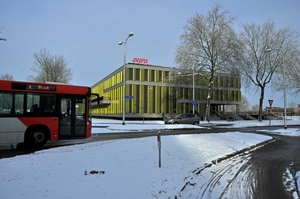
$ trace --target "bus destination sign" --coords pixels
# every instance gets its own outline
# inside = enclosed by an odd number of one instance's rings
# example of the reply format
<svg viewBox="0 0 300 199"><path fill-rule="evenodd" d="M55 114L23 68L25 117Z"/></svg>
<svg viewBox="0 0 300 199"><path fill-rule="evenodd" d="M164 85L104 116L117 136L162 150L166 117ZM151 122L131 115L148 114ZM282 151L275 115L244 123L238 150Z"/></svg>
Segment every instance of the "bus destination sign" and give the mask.
<svg viewBox="0 0 300 199"><path fill-rule="evenodd" d="M38 83L36 84L16 83L12 83L11 86L12 89L23 90L28 90L45 91L56 91L56 87L55 85L39 84Z"/></svg>
<svg viewBox="0 0 300 199"><path fill-rule="evenodd" d="M56 86L50 85L33 84L32 84L28 84L27 86L27 90L36 90L51 91L56 91Z"/></svg>

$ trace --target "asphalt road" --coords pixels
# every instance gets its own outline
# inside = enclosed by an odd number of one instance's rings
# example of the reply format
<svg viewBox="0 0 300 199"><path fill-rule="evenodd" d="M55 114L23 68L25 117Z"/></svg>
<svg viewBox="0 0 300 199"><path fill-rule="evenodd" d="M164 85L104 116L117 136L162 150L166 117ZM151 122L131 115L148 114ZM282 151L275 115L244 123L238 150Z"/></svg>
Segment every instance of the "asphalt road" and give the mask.
<svg viewBox="0 0 300 199"><path fill-rule="evenodd" d="M91 138L87 139L71 140L67 140L51 142L48 141L44 147L36 149L28 148L24 148L22 144L16 146L12 149L10 145L4 145L0 146L0 159L3 158L13 157L15 156L33 153L37 151L56 147L60 147L75 144L79 144L91 142L100 141L119 139L126 139L144 137L157 136L158 130L153 131L142 131L144 132L138 131L134 132L115 133L111 133L93 134ZM282 128L282 126L262 127L254 127L232 128L224 128L220 126L211 127L199 129L184 129L168 130L164 130L160 131L162 136L168 135L191 134L213 133L232 132L238 131L243 132L255 132L256 130L267 129L275 129ZM296 126L292 128L300 128L300 126Z"/></svg>
<svg viewBox="0 0 300 199"><path fill-rule="evenodd" d="M214 199L218 198L235 199L289 199L294 198L291 193L298 190L288 190L286 186L285 172L289 169L294 175L296 171L300 171L300 157L299 153L300 149L300 137L273 136L274 140L250 152L243 153L227 159L220 161L213 166L209 165L194 172L195 176L184 184L177 198L184 198L190 195L190 190L198 190L196 199ZM203 184L197 184L197 178L203 178L203 176L209 176Z"/></svg>
<svg viewBox="0 0 300 199"><path fill-rule="evenodd" d="M290 192L285 191L285 187L283 181L283 175L287 168L291 169L295 172L300 170L300 154L299 156L300 148L300 137L275 136L273 137L277 140L257 150L253 151L252 155L247 165L245 165L243 169L248 171L250 179L245 181L252 182L257 186L254 187L249 185L248 187L252 189L248 198L276 199L284 199L293 198Z"/></svg>

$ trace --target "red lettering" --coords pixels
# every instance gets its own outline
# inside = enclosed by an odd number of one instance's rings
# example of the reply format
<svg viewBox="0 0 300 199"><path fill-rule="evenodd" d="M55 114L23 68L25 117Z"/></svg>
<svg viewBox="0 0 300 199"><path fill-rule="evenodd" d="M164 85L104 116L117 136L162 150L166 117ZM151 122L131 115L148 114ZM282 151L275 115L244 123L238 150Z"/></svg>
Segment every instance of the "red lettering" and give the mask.
<svg viewBox="0 0 300 199"><path fill-rule="evenodd" d="M140 58L133 58L132 61L134 63L142 63L147 64L148 63L148 59Z"/></svg>

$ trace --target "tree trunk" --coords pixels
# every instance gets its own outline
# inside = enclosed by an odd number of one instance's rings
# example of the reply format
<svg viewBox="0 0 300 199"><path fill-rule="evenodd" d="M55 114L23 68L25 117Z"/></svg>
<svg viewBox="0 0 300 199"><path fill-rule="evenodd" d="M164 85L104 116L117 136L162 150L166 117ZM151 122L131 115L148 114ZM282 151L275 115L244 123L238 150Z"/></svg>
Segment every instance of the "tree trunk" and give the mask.
<svg viewBox="0 0 300 199"><path fill-rule="evenodd" d="M210 122L210 116L211 102L211 84L209 84L209 86L207 100L206 115L206 121L209 122Z"/></svg>
<svg viewBox="0 0 300 199"><path fill-rule="evenodd" d="M263 110L263 106L264 92L265 87L260 87L261 89L261 91L259 103L259 112L258 119L261 123L262 121L262 115L263 111L261 110Z"/></svg>

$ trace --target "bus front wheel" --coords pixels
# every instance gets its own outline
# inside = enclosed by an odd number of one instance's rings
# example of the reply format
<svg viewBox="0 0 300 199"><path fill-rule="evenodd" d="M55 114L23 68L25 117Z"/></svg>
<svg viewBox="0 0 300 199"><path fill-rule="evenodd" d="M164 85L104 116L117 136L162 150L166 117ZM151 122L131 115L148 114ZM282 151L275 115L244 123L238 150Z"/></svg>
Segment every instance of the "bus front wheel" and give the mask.
<svg viewBox="0 0 300 199"><path fill-rule="evenodd" d="M27 135L26 140L26 144L32 147L41 147L45 145L48 139L47 132L44 128L35 127L35 128L30 129Z"/></svg>

